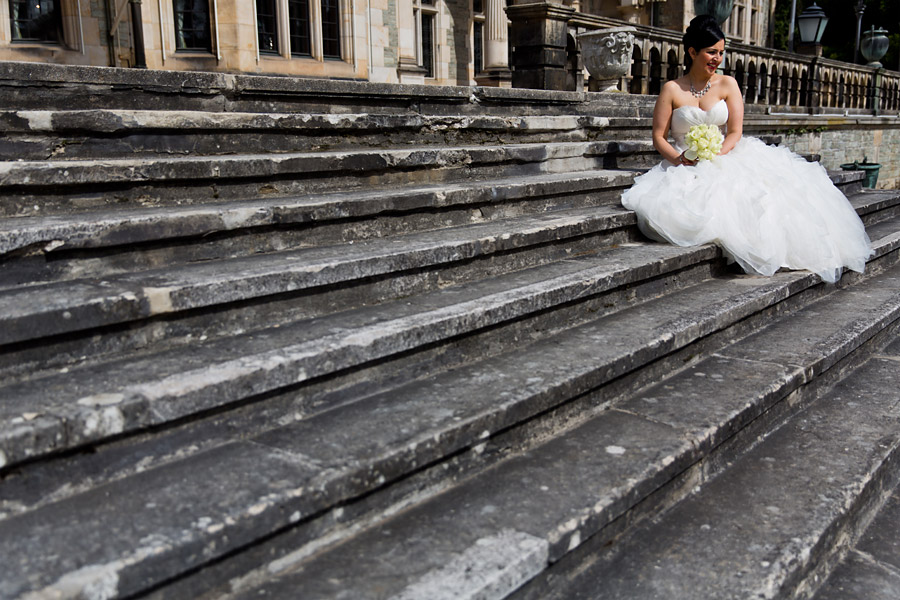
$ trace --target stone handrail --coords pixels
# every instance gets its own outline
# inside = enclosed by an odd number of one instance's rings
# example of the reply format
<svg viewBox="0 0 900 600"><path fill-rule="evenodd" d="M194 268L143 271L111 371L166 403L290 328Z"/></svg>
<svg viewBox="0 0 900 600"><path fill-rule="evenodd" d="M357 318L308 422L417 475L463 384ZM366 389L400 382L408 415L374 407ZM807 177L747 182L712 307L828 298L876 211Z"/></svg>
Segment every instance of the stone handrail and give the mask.
<svg viewBox="0 0 900 600"><path fill-rule="evenodd" d="M823 113L893 115L900 113L900 72L886 70L733 42L727 42L724 72L735 77L743 93L747 104L760 104L788 111ZM665 81L681 76L684 71L684 53L679 32L649 26L627 23L636 29L630 73L621 79L618 89L637 94L657 94ZM574 34L624 25L619 20L576 12L569 21L570 32Z"/></svg>

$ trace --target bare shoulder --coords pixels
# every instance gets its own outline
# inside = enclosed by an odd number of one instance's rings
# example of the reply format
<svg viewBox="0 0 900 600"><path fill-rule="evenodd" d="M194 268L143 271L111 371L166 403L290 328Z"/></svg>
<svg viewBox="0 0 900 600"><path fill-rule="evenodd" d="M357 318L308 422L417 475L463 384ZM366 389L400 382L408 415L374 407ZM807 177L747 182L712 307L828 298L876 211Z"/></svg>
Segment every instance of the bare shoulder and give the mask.
<svg viewBox="0 0 900 600"><path fill-rule="evenodd" d="M673 103L678 94L682 92L682 89L677 80L670 80L663 85L660 91L657 102L658 105L662 103L669 104Z"/></svg>
<svg viewBox="0 0 900 600"><path fill-rule="evenodd" d="M678 80L669 80L662 86L661 93L673 94L679 91L683 91L682 85L680 84Z"/></svg>
<svg viewBox="0 0 900 600"><path fill-rule="evenodd" d="M728 75L720 75L720 85L731 91L732 90L739 90L738 84L734 77Z"/></svg>

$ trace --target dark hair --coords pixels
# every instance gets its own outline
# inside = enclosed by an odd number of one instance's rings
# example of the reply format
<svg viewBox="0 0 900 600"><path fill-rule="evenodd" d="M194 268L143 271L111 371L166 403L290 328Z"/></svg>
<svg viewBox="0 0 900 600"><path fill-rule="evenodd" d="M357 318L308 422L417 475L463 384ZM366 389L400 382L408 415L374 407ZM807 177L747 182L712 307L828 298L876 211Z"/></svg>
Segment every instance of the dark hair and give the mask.
<svg viewBox="0 0 900 600"><path fill-rule="evenodd" d="M714 17L710 15L700 15L692 19L683 37L683 43L685 50L685 56L686 66L689 70L692 62L688 49L693 48L698 51L705 48L712 46L720 40L725 39L725 35L720 28Z"/></svg>

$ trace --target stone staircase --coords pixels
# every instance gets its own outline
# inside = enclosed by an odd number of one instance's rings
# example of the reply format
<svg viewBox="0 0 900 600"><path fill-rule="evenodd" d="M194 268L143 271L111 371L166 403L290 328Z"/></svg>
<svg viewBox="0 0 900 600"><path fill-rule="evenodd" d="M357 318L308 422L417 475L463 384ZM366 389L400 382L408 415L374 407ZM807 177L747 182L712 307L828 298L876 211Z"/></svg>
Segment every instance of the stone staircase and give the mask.
<svg viewBox="0 0 900 600"><path fill-rule="evenodd" d="M832 174L865 221L876 251L864 276L848 272L837 286L802 271L753 278L734 271L715 247L679 248L646 242L618 200L637 172L658 161L647 139L651 97L367 84L199 73L172 73L0 63L0 324L0 598L702 598L809 597L851 548L897 482L897 328L900 323L900 191L862 191L860 173Z"/></svg>

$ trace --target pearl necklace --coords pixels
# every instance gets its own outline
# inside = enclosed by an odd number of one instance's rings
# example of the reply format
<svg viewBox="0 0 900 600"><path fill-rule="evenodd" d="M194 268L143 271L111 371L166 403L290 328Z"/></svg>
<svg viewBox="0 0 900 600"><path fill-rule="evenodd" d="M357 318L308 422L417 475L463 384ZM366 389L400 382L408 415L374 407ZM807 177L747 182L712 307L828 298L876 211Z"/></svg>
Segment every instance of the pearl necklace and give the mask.
<svg viewBox="0 0 900 600"><path fill-rule="evenodd" d="M695 88L692 81L689 78L690 88L690 92L694 98L700 98L710 89L711 83L711 79L707 81L706 86L702 90L698 91Z"/></svg>

